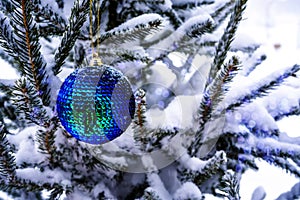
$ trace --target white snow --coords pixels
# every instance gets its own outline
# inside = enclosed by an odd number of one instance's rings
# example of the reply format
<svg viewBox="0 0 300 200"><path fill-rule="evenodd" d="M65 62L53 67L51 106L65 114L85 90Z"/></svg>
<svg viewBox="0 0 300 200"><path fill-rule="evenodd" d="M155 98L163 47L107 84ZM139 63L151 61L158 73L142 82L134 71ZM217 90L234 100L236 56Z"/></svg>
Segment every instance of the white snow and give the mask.
<svg viewBox="0 0 300 200"><path fill-rule="evenodd" d="M148 181L151 187L146 189L151 191L151 190L156 192L162 200L167 200L172 199L171 196L164 186L164 185L160 178L157 174L153 173L147 175Z"/></svg>
<svg viewBox="0 0 300 200"><path fill-rule="evenodd" d="M0 75L0 79L11 79L16 80L18 77L16 70L10 66L7 62L1 59L0 60L0 67L1 65L0 69L1 69Z"/></svg>
<svg viewBox="0 0 300 200"><path fill-rule="evenodd" d="M161 109L155 107L151 109L148 110L145 115L146 115L148 123L153 125L154 127L163 128L170 128L174 127L183 128L190 128L194 126L193 121L193 117L196 111L198 103L199 103L199 97L191 96L176 96L173 101L169 104L167 108L163 110L159 110Z"/></svg>
<svg viewBox="0 0 300 200"><path fill-rule="evenodd" d="M186 182L178 189L174 195L173 199L177 200L190 199L200 199L202 198L202 194L198 187L193 183L191 182Z"/></svg>
<svg viewBox="0 0 300 200"><path fill-rule="evenodd" d="M131 19L117 27L111 30L110 32L118 31L122 30L131 29L136 26L142 24L149 24L147 23L157 20L165 21L164 20L160 15L156 14L144 14L142 15L141 15L132 19Z"/></svg>
<svg viewBox="0 0 300 200"><path fill-rule="evenodd" d="M284 67L291 66L296 63L300 63L299 51L300 43L300 22L298 6L299 2L295 0L280 1L276 0L253 0L249 1L245 19L240 28L238 33L241 33L233 44L236 46L252 45L254 41L259 41L266 46L260 51L268 53L267 61L255 72L253 78L260 79L272 70ZM266 199L274 199L279 196L282 192L288 191L299 180L288 174L284 170L271 166L262 160L256 160L257 164L260 168L258 172L249 169L242 177L240 192L242 199L251 199L253 190L257 189L256 196L263 196L263 187L267 195ZM193 111L193 104L197 105L198 100L191 97L183 96L179 96L168 106L166 113L152 112L150 110L147 116L160 126L168 126L179 125L183 127L190 127L192 119L188 118ZM44 156L38 153L34 154L36 146L31 141L30 137L34 137L36 127L33 126L26 129L15 137L8 136L9 141L16 145L21 149L16 155L17 161L19 164L23 161L30 162L35 162L43 160ZM286 118L282 120L278 123L279 128L285 132L290 136L299 137L300 130L298 126L300 120L299 116ZM171 195L165 189L162 182L157 175L153 174L147 178L150 180L152 189L159 192L166 199L170 199ZM202 194L192 183L186 183L175 193L174 198L182 198L181 193L188 193L190 198ZM0 79L18 79L17 72L4 61L0 60L1 71L0 75ZM26 169L18 169L17 174L25 178L34 175L39 181L44 181L37 169L31 168ZM289 104L296 105L297 94L293 90L286 87L281 92L280 96L286 96L289 100ZM274 99L267 101L263 101L263 104L274 110L286 111L284 102L279 106L271 107L282 100ZM61 172L54 172L46 171L45 173L55 181L62 181L65 185L69 185L64 176L60 176ZM204 164L198 159L191 158L188 162L191 168L195 170L200 168ZM150 15L152 17L140 18L125 25L124 28L138 24L142 20L147 20L156 18L161 16ZM68 1L65 10L68 17L73 1ZM238 87L247 84L247 80L239 76ZM106 191L101 184L96 186L93 192ZM67 69L58 76L62 79L71 72ZM261 124L270 124L271 119L264 119ZM183 4L182 0L173 0L173 4ZM240 120L242 116L234 115L235 121ZM261 109L256 115L263 115L265 110ZM213 199L212 195L206 195L208 199ZM80 196L79 190L75 195ZM253 104L256 108L259 104ZM281 47L275 49L276 45ZM3 198L8 199L4 194ZM166 85L171 84L167 81ZM289 145L284 148L288 149ZM120 159L118 162L123 163ZM239 114L243 115L247 113Z"/></svg>

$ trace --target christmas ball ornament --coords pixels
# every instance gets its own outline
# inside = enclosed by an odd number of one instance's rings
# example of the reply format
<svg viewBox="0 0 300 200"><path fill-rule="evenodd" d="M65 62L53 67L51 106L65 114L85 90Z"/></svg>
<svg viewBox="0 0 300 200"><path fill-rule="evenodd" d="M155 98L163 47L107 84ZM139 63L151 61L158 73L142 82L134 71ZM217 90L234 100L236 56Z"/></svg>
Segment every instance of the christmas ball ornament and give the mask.
<svg viewBox="0 0 300 200"><path fill-rule="evenodd" d="M129 126L133 118L135 110L135 99L129 81L121 72L110 66L99 64L99 66L92 66L81 68L76 70L67 77L63 83L58 94L57 103L57 113L62 125L72 136L81 141L92 144L102 144L113 140L122 134Z"/></svg>

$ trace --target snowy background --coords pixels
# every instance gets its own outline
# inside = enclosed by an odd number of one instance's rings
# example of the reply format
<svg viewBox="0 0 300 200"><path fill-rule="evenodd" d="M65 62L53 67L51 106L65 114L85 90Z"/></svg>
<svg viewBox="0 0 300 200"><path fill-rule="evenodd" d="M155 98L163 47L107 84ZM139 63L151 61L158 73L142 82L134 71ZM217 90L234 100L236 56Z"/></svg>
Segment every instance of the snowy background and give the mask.
<svg viewBox="0 0 300 200"><path fill-rule="evenodd" d="M299 0L249 0L244 19L239 29L237 37L237 42L254 40L263 45L262 51L266 53L267 57L267 63L269 67L275 69L289 66L296 63L300 64L300 4ZM262 186L265 190L267 194L266 199L275 199L282 193L290 190L293 185L299 181L298 179L288 174L283 170L269 165L265 161L257 160L257 163L260 168L258 172L249 169L242 177L240 192L242 199L250 199L253 192L257 187ZM291 117L283 119L279 123L279 127L291 137L295 137L300 136L300 117ZM0 74L0 79L16 79L17 77L15 71L4 61L0 60L1 71ZM6 199L10 199L4 194L0 193L0 197ZM217 199L211 196L207 196L207 199Z"/></svg>

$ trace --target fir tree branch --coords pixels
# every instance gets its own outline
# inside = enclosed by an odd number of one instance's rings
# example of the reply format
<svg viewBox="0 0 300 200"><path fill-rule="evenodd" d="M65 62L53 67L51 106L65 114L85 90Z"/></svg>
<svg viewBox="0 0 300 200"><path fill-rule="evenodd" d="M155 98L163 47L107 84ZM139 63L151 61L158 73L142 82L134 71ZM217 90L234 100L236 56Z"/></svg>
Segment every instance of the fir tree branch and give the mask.
<svg viewBox="0 0 300 200"><path fill-rule="evenodd" d="M146 147L148 143L147 137L151 131L147 130L145 117L146 107L145 96L146 94L144 90L140 89L136 92L135 96L136 102L136 110L134 120L134 127L133 125L134 137L135 141L136 141L141 145L141 149L146 151Z"/></svg>
<svg viewBox="0 0 300 200"><path fill-rule="evenodd" d="M33 85L25 78L22 78L18 80L13 88L13 94L14 96L13 100L15 104L17 107L18 113L23 114L24 114L25 119L32 123L34 123L41 126L45 126L47 121L48 121L48 117L46 111L43 107L43 105Z"/></svg>
<svg viewBox="0 0 300 200"><path fill-rule="evenodd" d="M12 90L10 86L5 84L1 82L0 83L0 91L4 93L9 96L11 96L12 92Z"/></svg>
<svg viewBox="0 0 300 200"><path fill-rule="evenodd" d="M152 19L145 23L140 23L135 25L133 28L129 26L130 22L130 21L120 25L120 26L113 29L105 33L100 36L99 41L102 45L107 45L107 46L124 44L124 43L143 39L147 36L156 32L162 28L162 24L163 22L162 18L155 18L157 19ZM140 18L136 18L132 19L132 21L136 21ZM145 19L145 16L141 16L141 18ZM96 39L95 46L97 41Z"/></svg>
<svg viewBox="0 0 300 200"><path fill-rule="evenodd" d="M277 198L275 199L278 200L283 200L292 199L296 199L300 198L300 182L296 183L291 189L291 190L282 194Z"/></svg>
<svg viewBox="0 0 300 200"><path fill-rule="evenodd" d="M199 126L199 130L196 135L193 143L190 148L192 155L194 155L197 153L202 137L202 133L204 129L206 123L211 119L213 114L215 115L219 115L223 112L215 113L217 107L222 100L224 96L228 89L228 82L229 84L238 72L240 63L237 57L232 57L228 64L222 66L221 70L220 70L211 84L206 88L200 104L199 111L198 110L199 115L198 118L200 122Z"/></svg>
<svg viewBox="0 0 300 200"><path fill-rule="evenodd" d="M62 186L56 183L52 184L47 183L41 184L40 185L29 180L26 180L17 178L7 183L1 179L0 184L0 190L3 191L7 192L10 194L12 194L19 190L24 191L28 194L31 192L36 192L34 193L40 192L45 189L49 191L54 190L51 192L50 199L57 199L57 197L61 195L64 190Z"/></svg>
<svg viewBox="0 0 300 200"><path fill-rule="evenodd" d="M162 200L157 193L153 190L151 189L153 188L146 188L148 189L144 190L144 194L141 198L141 200Z"/></svg>
<svg viewBox="0 0 300 200"><path fill-rule="evenodd" d="M13 57L13 58L17 63L19 68L17 68L21 71L23 70L24 66L23 62L21 62L21 61L18 54L18 49L15 43L13 30L11 28L9 19L7 19L0 11L0 44L4 50L4 51L8 53L9 56Z"/></svg>
<svg viewBox="0 0 300 200"><path fill-rule="evenodd" d="M212 18L213 18L216 25L214 29L217 29L222 22L233 12L233 9L235 1L231 0L227 1L229 2L226 2L218 8L212 13L210 14Z"/></svg>
<svg viewBox="0 0 300 200"><path fill-rule="evenodd" d="M44 105L49 105L50 101L49 102L50 96L49 97L50 90L48 87L48 77L45 70L46 64L40 52L41 45L39 44L39 40L37 32L36 25L33 20L31 13L32 9L31 1L25 0L13 0L14 8L14 12L12 20L12 26L14 27L16 39L15 41L18 47L19 56L21 60L24 64L22 72L31 81L42 100Z"/></svg>
<svg viewBox="0 0 300 200"><path fill-rule="evenodd" d="M232 172L227 171L223 177L221 179L220 183L218 187L220 190L221 191L225 193L221 195L223 196L230 200L239 200L240 198L239 192L240 186L240 180L237 174Z"/></svg>
<svg viewBox="0 0 300 200"><path fill-rule="evenodd" d="M259 55L259 57L257 58L253 58L255 57L251 56L250 59L254 59L254 62L252 62L251 61L250 66L244 66L243 68L242 75L245 76L249 76L250 73L254 71L257 67L258 66L261 64L262 64L262 62L266 60L267 56L266 58L266 55L262 54L264 55Z"/></svg>
<svg viewBox="0 0 300 200"><path fill-rule="evenodd" d="M168 9L167 11L163 12L169 19L172 24L176 30L181 24L182 26L183 21L181 20L179 15L178 14L174 9Z"/></svg>
<svg viewBox="0 0 300 200"><path fill-rule="evenodd" d="M279 168L284 169L294 175L298 178L300 178L300 170L298 169L287 160L286 159L274 156L275 157L271 158L271 161L269 160L265 160L271 162L272 165L273 164L276 166L281 167Z"/></svg>
<svg viewBox="0 0 300 200"><path fill-rule="evenodd" d="M233 13L223 35L222 36L216 49L214 60L211 67L207 83L207 87L215 77L216 77L217 73L221 68L225 60L231 44L233 40L238 27L239 22L242 20L242 14L246 7L247 0L237 0L235 6L233 10Z"/></svg>
<svg viewBox="0 0 300 200"><path fill-rule="evenodd" d="M127 62L138 61L145 63L149 63L151 60L151 58L146 55L142 55L133 51L121 48L101 48L100 50L101 60L105 63L113 66L119 63Z"/></svg>
<svg viewBox="0 0 300 200"><path fill-rule="evenodd" d="M222 166L226 164L227 159L226 158L226 154L222 151L216 153L213 157L206 161L205 166L200 170L195 170L189 169L184 167L184 169L181 169L180 173L180 177L179 177L182 182L185 182L190 181L194 183L198 186L201 186L204 182L208 180L213 176L221 171L222 171ZM181 160L181 162L186 162L182 164L185 165L189 163L185 160Z"/></svg>
<svg viewBox="0 0 300 200"><path fill-rule="evenodd" d="M10 150L9 147L10 146L6 138L6 134L4 131L4 127L0 122L0 176L4 177L4 180L5 182L10 181L15 179L16 173L15 171L16 169L15 159Z"/></svg>
<svg viewBox="0 0 300 200"><path fill-rule="evenodd" d="M173 8L176 9L181 10L192 9L201 5L207 5L212 4L216 1L214 0L203 0L195 2L194 0L188 0L184 1L177 1L174 3L173 4Z"/></svg>
<svg viewBox="0 0 300 200"><path fill-rule="evenodd" d="M162 46L164 47L158 46L159 47L155 46L151 48L158 49L162 49L163 51L148 64L147 67L151 66L158 61L166 59L169 54L176 51L180 52L184 52L186 53L190 51L193 51L189 53L194 53L199 50L198 49L194 50L195 44L199 47L195 40L199 40L204 34L209 33L212 31L213 27L213 23L210 19L206 20L205 21L201 20L198 22L194 22L197 18L196 16L194 19L190 19L190 21L186 22L172 34L168 37L166 37L162 43L166 42L167 46Z"/></svg>
<svg viewBox="0 0 300 200"><path fill-rule="evenodd" d="M237 98L234 102L229 104L225 110L234 110L234 109L243 105L247 103L250 103L257 98L259 98L265 96L268 92L268 91L273 89L276 87L277 87L288 78L293 75L300 70L300 65L294 65L292 68L288 69L282 74L276 74L274 78L274 75L269 76L272 78L267 78L266 81L256 88L251 90L251 92Z"/></svg>
<svg viewBox="0 0 300 200"><path fill-rule="evenodd" d="M11 0L1 0L0 5L0 10L4 12L8 17L9 15L10 17L11 13L13 13L13 6Z"/></svg>
<svg viewBox="0 0 300 200"><path fill-rule="evenodd" d="M273 116L274 120L278 121L286 117L298 115L300 115L300 100L298 106L294 107L293 107L287 112L279 112L275 114L277 115Z"/></svg>
<svg viewBox="0 0 300 200"><path fill-rule="evenodd" d="M66 23L64 19L49 5L43 6L42 7L40 3L36 3L34 11L35 19L38 25L39 35L41 37L46 37L52 35L63 35L66 25Z"/></svg>
<svg viewBox="0 0 300 200"><path fill-rule="evenodd" d="M69 23L65 31L61 40L61 42L56 52L54 57L55 59L55 64L52 69L54 73L54 75L56 75L61 72L61 68L69 54L75 43L80 34L80 30L84 23L89 10L89 2L88 0L84 0L80 5L80 0L76 0L72 9L71 15L69 19Z"/></svg>
<svg viewBox="0 0 300 200"><path fill-rule="evenodd" d="M234 156L236 156L240 154L244 154L248 155L249 154L257 158L261 158L271 164L273 163L275 159L279 158L283 158L285 160L288 158L293 159L291 160L296 161L300 159L300 148L298 144L293 144L283 141L284 142L271 138L258 138L254 135L250 133L249 137L245 143L246 144L240 145L236 145L233 143L227 146L226 152L231 152L227 154L230 155L234 160ZM279 164L280 160L277 160L278 164Z"/></svg>
<svg viewBox="0 0 300 200"><path fill-rule="evenodd" d="M44 154L48 155L48 159L50 164L53 165L57 164L56 152L55 139L56 138L55 133L58 128L58 119L55 117L48 122L46 126L47 126L46 130L38 130L37 135L37 141L39 144L39 150Z"/></svg>

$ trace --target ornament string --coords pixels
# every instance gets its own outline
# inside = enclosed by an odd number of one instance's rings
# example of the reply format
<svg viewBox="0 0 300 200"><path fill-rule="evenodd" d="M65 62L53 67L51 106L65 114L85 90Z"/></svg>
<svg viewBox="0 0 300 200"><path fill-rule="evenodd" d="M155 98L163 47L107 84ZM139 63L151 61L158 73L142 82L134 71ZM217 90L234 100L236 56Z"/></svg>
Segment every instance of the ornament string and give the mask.
<svg viewBox="0 0 300 200"><path fill-rule="evenodd" d="M98 1L97 14L97 25L98 29L97 31L99 35L97 40L98 54L100 53L100 31L101 27L100 29L101 21L101 20L100 5L101 7L100 2L101 1Z"/></svg>
<svg viewBox="0 0 300 200"><path fill-rule="evenodd" d="M89 27L91 44L92 53L93 57L95 53L94 51L93 38L93 9L92 11L93 4L93 0L90 0L90 4L89 17L90 23Z"/></svg>
<svg viewBox="0 0 300 200"><path fill-rule="evenodd" d="M89 26L90 32L91 47L92 51L92 57L90 65L93 66L99 66L103 63L102 62L98 54L99 54L100 50L100 24L101 20L100 11L100 0L97 7L97 25L96 29L99 34L99 39L96 38L97 46L97 50L95 48L94 46L93 35L93 0L90 0L90 8L89 15L90 21L90 28Z"/></svg>

